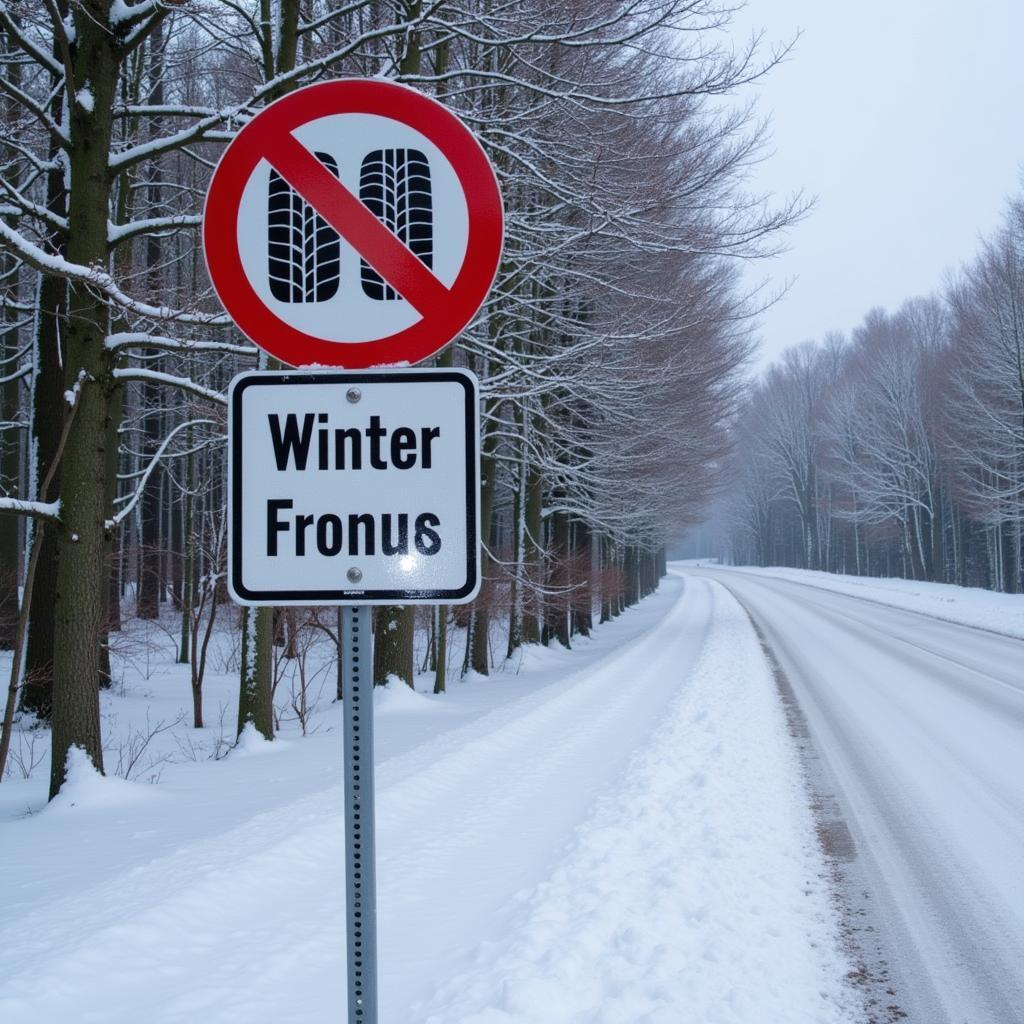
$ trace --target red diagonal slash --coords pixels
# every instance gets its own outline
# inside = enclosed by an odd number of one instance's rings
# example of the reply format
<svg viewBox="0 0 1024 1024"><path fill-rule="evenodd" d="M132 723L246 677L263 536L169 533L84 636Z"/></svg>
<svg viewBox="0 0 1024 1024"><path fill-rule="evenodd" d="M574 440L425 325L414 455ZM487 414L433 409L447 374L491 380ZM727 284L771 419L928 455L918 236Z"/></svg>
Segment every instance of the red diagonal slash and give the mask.
<svg viewBox="0 0 1024 1024"><path fill-rule="evenodd" d="M314 155L288 132L276 139L272 153L266 153L265 158L301 197L353 247L368 264L424 317L443 308L450 299L449 290L368 208L326 169Z"/></svg>

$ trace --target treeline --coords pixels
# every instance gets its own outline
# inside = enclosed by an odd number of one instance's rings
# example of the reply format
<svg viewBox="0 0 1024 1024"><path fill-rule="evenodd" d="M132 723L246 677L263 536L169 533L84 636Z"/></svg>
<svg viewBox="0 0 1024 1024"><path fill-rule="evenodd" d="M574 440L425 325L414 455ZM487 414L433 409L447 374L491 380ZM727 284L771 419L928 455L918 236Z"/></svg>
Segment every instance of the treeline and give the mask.
<svg viewBox="0 0 1024 1024"><path fill-rule="evenodd" d="M489 0L74 0L0 5L0 272L2 444L0 448L0 641L15 652L3 732L6 745L17 708L53 729L52 796L62 784L66 751L76 743L102 768L99 690L110 678L108 638L126 615L180 614L179 661L191 663L197 725L202 721L202 662L214 616L224 603L224 389L234 373L267 363L222 314L205 275L198 234L206 185L223 145L256 110L298 86L336 76L387 76L426 91L449 105L479 135L497 169L507 209L506 247L496 287L477 321L437 362L471 367L483 382L482 509L486 585L472 608L441 611L427 624L439 688L450 670L485 672L522 644L570 639L655 588L666 538L701 514L748 348L746 301L731 265L770 250L774 233L797 213L792 203L774 211L741 191L742 177L761 140L748 115L721 101L770 67L779 55L722 46L728 16L711 0L493 2ZM297 612L243 611L239 720L272 737L275 643L289 644ZM414 609L392 607L377 614L377 676L412 677ZM469 631L463 666L444 665L445 634L453 622Z"/></svg>
<svg viewBox="0 0 1024 1024"><path fill-rule="evenodd" d="M1022 529L1024 525L1024 200L1011 202L1004 224L941 295L909 301L893 315L874 309L849 339L837 335L792 349L757 383L736 422L726 521L730 556L736 563L785 566L955 583L1017 593L1022 589Z"/></svg>

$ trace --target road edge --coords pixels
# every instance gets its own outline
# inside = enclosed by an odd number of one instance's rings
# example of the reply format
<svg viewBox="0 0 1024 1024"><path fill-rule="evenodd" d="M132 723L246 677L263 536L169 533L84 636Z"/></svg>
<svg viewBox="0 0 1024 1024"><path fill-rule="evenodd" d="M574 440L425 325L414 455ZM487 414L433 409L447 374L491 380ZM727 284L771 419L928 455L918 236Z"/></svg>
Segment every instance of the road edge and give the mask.
<svg viewBox="0 0 1024 1024"><path fill-rule="evenodd" d="M842 813L827 772L794 689L761 624L735 591L721 580L715 580L736 600L751 624L771 673L787 724L787 730L797 751L802 781L815 824L815 832L828 875L828 881L838 922L841 947L853 966L844 980L862 1004L865 1024L898 1024L910 1017L900 1004L899 990L880 934L874 922L869 893L856 875L857 849L852 832Z"/></svg>

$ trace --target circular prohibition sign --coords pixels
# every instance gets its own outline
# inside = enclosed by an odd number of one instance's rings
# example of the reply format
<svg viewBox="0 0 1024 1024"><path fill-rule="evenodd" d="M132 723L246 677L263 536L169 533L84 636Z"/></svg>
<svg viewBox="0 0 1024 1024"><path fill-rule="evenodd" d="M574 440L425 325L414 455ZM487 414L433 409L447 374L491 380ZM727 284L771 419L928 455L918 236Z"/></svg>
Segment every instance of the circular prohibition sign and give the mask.
<svg viewBox="0 0 1024 1024"><path fill-rule="evenodd" d="M382 80L344 79L312 85L286 95L260 111L230 142L212 175L203 217L203 243L208 271L219 300L240 330L259 347L289 366L333 366L353 369L420 362L442 349L466 327L482 305L494 281L500 263L504 226L501 194L493 168L474 134L442 104L410 87ZM245 268L239 244L239 225L244 190L263 160L419 315L415 323L386 336L363 341L332 341L295 327L280 317L256 291ZM448 286L303 144L292 133L307 123L340 114L369 114L399 122L432 142L451 165L466 203L467 222L465 253L453 282Z"/></svg>

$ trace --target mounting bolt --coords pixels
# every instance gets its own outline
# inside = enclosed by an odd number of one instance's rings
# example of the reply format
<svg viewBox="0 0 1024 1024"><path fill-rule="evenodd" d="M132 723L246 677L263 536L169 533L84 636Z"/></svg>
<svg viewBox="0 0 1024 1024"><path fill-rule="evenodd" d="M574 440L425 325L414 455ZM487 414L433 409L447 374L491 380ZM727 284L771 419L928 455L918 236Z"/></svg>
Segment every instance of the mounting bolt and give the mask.
<svg viewBox="0 0 1024 1024"><path fill-rule="evenodd" d="M349 581L354 584L359 583L361 580L363 575L361 570L357 567L350 567L346 574Z"/></svg>
<svg viewBox="0 0 1024 1024"><path fill-rule="evenodd" d="M352 387L347 390L346 395L348 402L354 404L359 402L362 396L360 388Z"/></svg>

